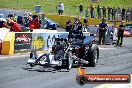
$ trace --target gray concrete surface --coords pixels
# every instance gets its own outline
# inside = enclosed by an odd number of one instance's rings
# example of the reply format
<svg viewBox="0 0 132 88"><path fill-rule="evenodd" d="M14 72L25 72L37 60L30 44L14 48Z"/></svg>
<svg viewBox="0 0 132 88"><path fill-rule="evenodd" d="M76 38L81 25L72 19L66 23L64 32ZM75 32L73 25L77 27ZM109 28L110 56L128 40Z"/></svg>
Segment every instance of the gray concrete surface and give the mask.
<svg viewBox="0 0 132 88"><path fill-rule="evenodd" d="M65 71L67 70L63 70L58 72L52 73L48 68L47 71L41 72L38 70L39 68L38 66L33 68L30 68L26 63L26 62L29 57L30 56L24 56L22 57L20 59L20 57L5 59L1 59L0 57L0 88L93 88L98 86L101 84L87 84L83 86L78 85L76 82L76 77L75 79L77 72L77 68L73 68L68 72ZM95 67L87 67L86 69L87 73L94 74L132 74L132 38L124 38L124 42L123 47L116 47L109 45L111 46L100 46L100 58L97 66ZM132 83L131 84L132 86Z"/></svg>

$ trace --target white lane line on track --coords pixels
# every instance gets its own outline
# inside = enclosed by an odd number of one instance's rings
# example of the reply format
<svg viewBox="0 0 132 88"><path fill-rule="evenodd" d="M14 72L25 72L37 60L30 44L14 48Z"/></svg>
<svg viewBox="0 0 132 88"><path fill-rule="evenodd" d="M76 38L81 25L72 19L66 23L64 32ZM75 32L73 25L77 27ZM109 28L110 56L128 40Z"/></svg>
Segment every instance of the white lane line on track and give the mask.
<svg viewBox="0 0 132 88"><path fill-rule="evenodd" d="M10 56L0 57L0 60L13 58L16 58L28 56L29 55L19 55L15 56Z"/></svg>
<svg viewBox="0 0 132 88"><path fill-rule="evenodd" d="M113 47L111 48L105 48L99 47L99 49L104 50L112 50L117 49Z"/></svg>

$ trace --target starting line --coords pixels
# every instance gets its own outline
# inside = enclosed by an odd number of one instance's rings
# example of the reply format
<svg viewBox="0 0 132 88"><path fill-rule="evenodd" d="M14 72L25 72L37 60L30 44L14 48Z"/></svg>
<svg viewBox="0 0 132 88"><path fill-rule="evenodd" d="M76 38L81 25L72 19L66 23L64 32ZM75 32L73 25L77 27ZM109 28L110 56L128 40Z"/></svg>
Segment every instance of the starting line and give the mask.
<svg viewBox="0 0 132 88"><path fill-rule="evenodd" d="M100 50L115 50L116 48L115 47L109 48L105 48L99 47Z"/></svg>
<svg viewBox="0 0 132 88"><path fill-rule="evenodd" d="M99 49L104 50L112 50L117 48L112 45L98 45Z"/></svg>

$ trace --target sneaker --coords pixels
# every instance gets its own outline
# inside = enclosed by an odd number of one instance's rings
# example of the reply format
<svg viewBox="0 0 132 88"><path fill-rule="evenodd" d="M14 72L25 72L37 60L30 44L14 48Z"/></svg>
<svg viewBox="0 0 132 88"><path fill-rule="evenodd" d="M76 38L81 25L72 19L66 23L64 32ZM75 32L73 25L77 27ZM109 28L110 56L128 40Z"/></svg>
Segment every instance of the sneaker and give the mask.
<svg viewBox="0 0 132 88"><path fill-rule="evenodd" d="M119 46L122 47L122 45Z"/></svg>

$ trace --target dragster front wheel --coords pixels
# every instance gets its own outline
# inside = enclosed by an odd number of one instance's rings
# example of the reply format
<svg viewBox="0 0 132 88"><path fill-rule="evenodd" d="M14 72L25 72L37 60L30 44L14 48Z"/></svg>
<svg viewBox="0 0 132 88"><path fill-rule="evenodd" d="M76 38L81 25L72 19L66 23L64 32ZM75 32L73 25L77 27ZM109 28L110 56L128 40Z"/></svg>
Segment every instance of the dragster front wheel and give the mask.
<svg viewBox="0 0 132 88"><path fill-rule="evenodd" d="M34 67L36 65L34 64L30 64L31 67Z"/></svg>

